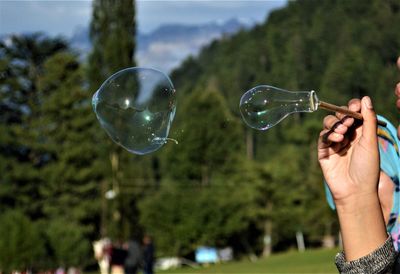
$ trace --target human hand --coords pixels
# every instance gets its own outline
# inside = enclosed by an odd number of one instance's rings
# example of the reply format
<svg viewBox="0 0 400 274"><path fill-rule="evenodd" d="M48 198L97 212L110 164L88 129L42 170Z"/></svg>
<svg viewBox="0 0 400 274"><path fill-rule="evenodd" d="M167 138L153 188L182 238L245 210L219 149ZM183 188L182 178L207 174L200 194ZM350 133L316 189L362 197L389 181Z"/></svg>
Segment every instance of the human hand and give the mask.
<svg viewBox="0 0 400 274"><path fill-rule="evenodd" d="M363 118L363 124L356 124L356 121L352 118L339 113L326 116L324 120L324 129L321 131L318 143L318 158L326 181L331 191L337 207L356 200L361 197L377 197L377 188L379 177L379 155L377 137L377 119L371 101L369 97L364 97L362 100L356 99L351 100L348 105L349 109L357 112L361 111Z"/></svg>
<svg viewBox="0 0 400 274"><path fill-rule="evenodd" d="M379 166L379 154L377 136L377 119L370 98L365 96L361 101L357 99L350 100L348 106L351 111L361 111L363 118L362 125L351 118L337 113L336 116L330 115L324 118L324 130L321 131L318 143L318 158L326 181L330 189L335 202L340 224L345 256L347 261L355 260L369 254L383 244L387 238L386 229L378 195L378 183L380 171Z"/></svg>

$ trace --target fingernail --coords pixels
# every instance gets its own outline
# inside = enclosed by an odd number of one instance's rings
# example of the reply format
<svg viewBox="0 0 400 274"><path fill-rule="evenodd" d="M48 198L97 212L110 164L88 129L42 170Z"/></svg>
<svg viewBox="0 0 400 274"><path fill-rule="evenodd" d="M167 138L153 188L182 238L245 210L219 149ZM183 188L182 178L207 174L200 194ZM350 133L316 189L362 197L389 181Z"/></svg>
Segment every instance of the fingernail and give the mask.
<svg viewBox="0 0 400 274"><path fill-rule="evenodd" d="M364 98L364 103L365 107L367 107L369 109L373 109L372 101L371 101L370 97L366 96Z"/></svg>

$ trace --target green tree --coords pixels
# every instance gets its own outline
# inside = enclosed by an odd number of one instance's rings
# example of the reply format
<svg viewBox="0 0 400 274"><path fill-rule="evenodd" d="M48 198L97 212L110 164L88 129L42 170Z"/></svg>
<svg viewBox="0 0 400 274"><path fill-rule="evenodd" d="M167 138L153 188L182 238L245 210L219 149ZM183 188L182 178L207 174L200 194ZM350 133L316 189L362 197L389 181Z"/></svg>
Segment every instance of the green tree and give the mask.
<svg viewBox="0 0 400 274"><path fill-rule="evenodd" d="M41 94L37 86L37 80L43 68L43 64L48 57L67 48L65 41L59 38L49 38L42 34L35 33L31 35L12 36L6 41L0 42L0 68L2 72L0 76L0 110L2 114L0 118L0 129L2 133L0 139L0 170L3 175L1 179L2 185L0 192L0 208L19 208L31 217L38 218L42 215L39 188L42 183L40 173L41 169L49 160L44 150L43 144L40 139L40 131L34 125L40 111Z"/></svg>
<svg viewBox="0 0 400 274"><path fill-rule="evenodd" d="M237 159L237 155L244 151L244 147L241 139L242 129L237 119L231 114L223 97L216 89L216 84L211 81L203 90L200 86L197 91L190 95L177 111L177 116L181 116L176 126L181 129L176 138L183 141L178 146L170 147L166 152L166 158L162 160L164 164L163 169L165 175L175 179L188 179L203 185L207 185L219 174L226 174L231 166ZM190 120L185 118L190 116Z"/></svg>
<svg viewBox="0 0 400 274"><path fill-rule="evenodd" d="M92 43L92 50L88 58L87 75L89 86L89 90L93 92L98 89L103 82L114 73L122 69L134 66L135 62L134 58L136 26L135 21L135 0L94 0L93 5L92 20L90 26L90 36ZM143 159L130 155L114 144L110 145L111 141L104 140L98 144L102 145L109 150L109 156L105 158L110 159L111 173L104 177L101 184L102 191L101 196L103 208L108 208L104 212L101 223L101 234L110 236L114 238L127 238L137 226L136 208L135 203L140 186L143 186L143 180L147 181L147 176L141 176L143 172L135 173L129 170L134 162L138 170L149 170L148 166L151 165L152 160L147 158ZM112 188L118 195L111 201L105 201L105 192ZM128 191L132 195L124 195ZM124 188L130 189L124 192Z"/></svg>
<svg viewBox="0 0 400 274"><path fill-rule="evenodd" d="M69 219L65 219L63 216L57 219L54 219L47 223L46 233L54 258L54 267L62 266L65 267L72 267L70 266L81 267L86 265L91 261L90 258L92 254L90 249L91 247L90 242L87 241L87 233L80 223L77 223Z"/></svg>
<svg viewBox="0 0 400 274"><path fill-rule="evenodd" d="M400 7L398 1L385 1L371 0L362 2L354 1L323 1L319 2L301 1L289 2L287 7L272 12L264 23L254 28L214 42L204 48L196 58L191 57L172 73L173 81L181 87L179 91L181 100L205 86L211 81L215 81L218 92L223 94L233 115L240 117L237 106L241 95L248 89L259 84L268 84L292 90L316 90L320 99L341 105L345 104L349 98L370 95L374 100L378 113L393 119L398 117L394 104L393 85L397 80L395 64L400 48L400 36L394 34L392 24L400 21ZM258 204L253 208L260 211L261 216L258 230L253 236L261 240L263 234L271 236L275 249L286 248L295 243L294 232L300 228L309 241L315 243L322 239L324 234L336 234L337 226L334 215L328 210L324 200L323 180L315 155L315 140L320 130L321 121L326 112L321 111L317 113L291 115L284 121L267 132L256 132L249 130L239 139L247 144L247 157L255 159L258 163L253 179L259 192L265 194L258 197ZM189 162L182 165L189 170L190 166Z"/></svg>
<svg viewBox="0 0 400 274"><path fill-rule="evenodd" d="M83 73L76 56L67 52L62 52L54 55L46 61L42 75L39 79L38 84L43 95L40 117L35 126L42 132L47 155L51 159L47 165L42 168L43 182L40 187L40 193L44 200L43 205L43 213L49 224L54 230L49 231L49 239L55 254L55 261L65 266L76 265L89 261L90 255L88 247L91 239L97 237L96 230L101 213L99 196L101 192L98 186L108 169L107 154L103 147L95 145L105 138L105 134L101 131L91 107L91 95L83 88L84 82ZM65 225L65 234L62 239L71 243L69 245L57 244L56 240L63 224L67 222L74 225ZM73 244L77 246L71 254L66 254L66 248ZM76 244L78 240L80 244Z"/></svg>
<svg viewBox="0 0 400 274"><path fill-rule="evenodd" d="M135 4L134 0L95 0L93 3L92 19L90 27L90 36L93 47L88 59L88 70L89 90L93 91L97 90L104 81L115 72L124 68L134 66L135 39L134 41L136 28L135 19Z"/></svg>
<svg viewBox="0 0 400 274"><path fill-rule="evenodd" d="M165 150L162 158L164 178L159 189L152 194L148 195L140 205L141 221L147 231L154 235L160 253L167 255L187 255L200 245L212 245L223 246L228 244L234 235L238 236L251 225L257 214L252 206L256 195L252 184L254 176L248 163L244 163L239 157L244 151L244 147L241 139L242 129L237 120L230 112L223 97L215 88L214 84L209 84L204 91L200 89L189 96L178 113L189 115L191 119L181 119L177 127L182 129L178 135L179 145L171 145Z"/></svg>
<svg viewBox="0 0 400 274"><path fill-rule="evenodd" d="M7 210L0 215L0 269L7 273L15 270L24 271L29 269L36 270L43 266L42 262L45 255L44 243L42 239L38 225L33 222L20 211L18 210Z"/></svg>

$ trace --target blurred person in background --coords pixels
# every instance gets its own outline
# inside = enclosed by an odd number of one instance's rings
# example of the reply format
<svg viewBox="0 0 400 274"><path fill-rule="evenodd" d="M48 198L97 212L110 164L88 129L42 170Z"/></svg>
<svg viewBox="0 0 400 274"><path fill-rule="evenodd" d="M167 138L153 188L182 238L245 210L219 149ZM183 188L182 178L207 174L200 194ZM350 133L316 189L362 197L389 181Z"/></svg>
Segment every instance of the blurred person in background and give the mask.
<svg viewBox="0 0 400 274"><path fill-rule="evenodd" d="M121 247L123 246L119 240L118 242L113 244L111 254L111 263L110 261L111 267L111 274L123 274L124 272L124 263L127 256L127 251Z"/></svg>
<svg viewBox="0 0 400 274"><path fill-rule="evenodd" d="M140 267L142 260L142 251L139 243L135 240L131 239L125 244L125 248L127 252L127 255L125 259L124 266L124 270L125 274L136 274Z"/></svg>
<svg viewBox="0 0 400 274"><path fill-rule="evenodd" d="M154 273L153 269L154 265L154 261L155 249L152 239L149 235L145 235L143 239L143 268L144 274L152 274Z"/></svg>

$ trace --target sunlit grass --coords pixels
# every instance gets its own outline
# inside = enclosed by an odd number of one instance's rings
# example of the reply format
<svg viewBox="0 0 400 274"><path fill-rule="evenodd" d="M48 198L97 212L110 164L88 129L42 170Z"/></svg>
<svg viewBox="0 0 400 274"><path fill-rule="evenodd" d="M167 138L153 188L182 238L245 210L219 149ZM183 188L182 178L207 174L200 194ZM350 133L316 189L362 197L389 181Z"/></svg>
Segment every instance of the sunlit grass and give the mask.
<svg viewBox="0 0 400 274"><path fill-rule="evenodd" d="M303 253L299 253L294 251L273 255L266 259L260 259L254 262L251 262L247 260L236 262L225 263L197 268L196 269L187 267L171 270L159 272L164 274L183 273L247 273L251 274L260 273L337 273L337 270L334 264L334 257L338 250L334 249L318 249L316 250L310 250Z"/></svg>

